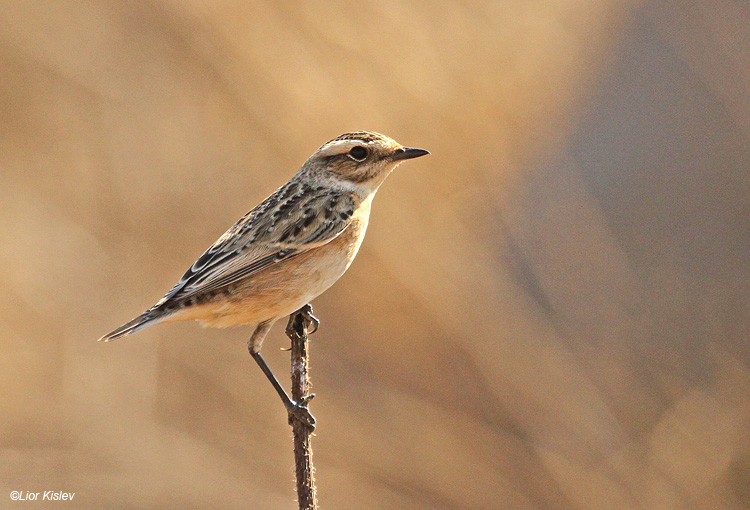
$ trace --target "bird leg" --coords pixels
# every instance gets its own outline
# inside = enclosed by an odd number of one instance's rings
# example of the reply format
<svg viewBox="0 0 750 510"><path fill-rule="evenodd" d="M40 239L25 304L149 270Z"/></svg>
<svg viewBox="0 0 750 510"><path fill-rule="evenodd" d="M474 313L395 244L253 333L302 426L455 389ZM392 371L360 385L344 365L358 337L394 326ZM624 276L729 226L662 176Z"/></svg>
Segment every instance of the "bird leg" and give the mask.
<svg viewBox="0 0 750 510"><path fill-rule="evenodd" d="M300 400L300 402L294 402L287 394L259 352L255 352L251 350L250 352L253 358L260 367L277 392L285 406L289 414L295 416L313 430L315 427L315 418L309 411L307 407L308 402L316 395L312 394Z"/></svg>
<svg viewBox="0 0 750 510"><path fill-rule="evenodd" d="M312 394L302 399L298 402L294 402L285 391L260 353L256 348L262 342L262 338L270 328L271 324L268 322L259 324L248 343L249 352L258 365L271 383L281 399L288 413L295 416L313 430L315 427L315 418L307 408L307 404L316 395Z"/></svg>

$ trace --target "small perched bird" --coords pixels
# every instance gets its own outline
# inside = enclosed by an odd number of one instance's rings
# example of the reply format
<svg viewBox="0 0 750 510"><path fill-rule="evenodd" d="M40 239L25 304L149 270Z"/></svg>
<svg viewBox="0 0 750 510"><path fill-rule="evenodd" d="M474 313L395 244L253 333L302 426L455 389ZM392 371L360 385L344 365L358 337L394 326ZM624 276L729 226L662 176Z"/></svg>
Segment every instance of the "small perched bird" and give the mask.
<svg viewBox="0 0 750 510"><path fill-rule="evenodd" d="M429 154L427 150L404 147L389 137L377 133L361 131L343 134L320 147L290 180L226 231L186 272L179 281L160 301L140 315L99 339L106 342L128 335L154 323L197 319L203 326L220 327L248 324L255 328L248 342L249 351L272 383L289 411L314 427L314 420L303 403L293 402L284 391L261 356L260 351L265 336L276 321L295 312L326 290L341 277L353 261L365 235L372 200L379 187L394 168L404 160Z"/></svg>

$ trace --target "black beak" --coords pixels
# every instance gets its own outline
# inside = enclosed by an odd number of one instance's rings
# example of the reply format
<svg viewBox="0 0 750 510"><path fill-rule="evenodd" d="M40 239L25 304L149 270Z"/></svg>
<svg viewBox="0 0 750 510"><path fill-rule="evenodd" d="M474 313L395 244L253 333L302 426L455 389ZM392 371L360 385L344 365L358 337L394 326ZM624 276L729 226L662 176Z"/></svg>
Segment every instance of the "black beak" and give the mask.
<svg viewBox="0 0 750 510"><path fill-rule="evenodd" d="M403 160L415 158L430 154L430 152L426 150L415 148L404 147L403 149L399 149L390 157L394 160Z"/></svg>

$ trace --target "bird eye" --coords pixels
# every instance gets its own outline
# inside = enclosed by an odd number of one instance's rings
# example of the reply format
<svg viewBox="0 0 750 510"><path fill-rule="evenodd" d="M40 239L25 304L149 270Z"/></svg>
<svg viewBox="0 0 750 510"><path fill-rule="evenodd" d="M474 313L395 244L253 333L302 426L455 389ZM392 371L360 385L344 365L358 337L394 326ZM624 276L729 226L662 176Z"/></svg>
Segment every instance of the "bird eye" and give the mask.
<svg viewBox="0 0 750 510"><path fill-rule="evenodd" d="M363 161L367 157L369 152L367 148L362 146L354 146L349 152L348 156L357 161Z"/></svg>

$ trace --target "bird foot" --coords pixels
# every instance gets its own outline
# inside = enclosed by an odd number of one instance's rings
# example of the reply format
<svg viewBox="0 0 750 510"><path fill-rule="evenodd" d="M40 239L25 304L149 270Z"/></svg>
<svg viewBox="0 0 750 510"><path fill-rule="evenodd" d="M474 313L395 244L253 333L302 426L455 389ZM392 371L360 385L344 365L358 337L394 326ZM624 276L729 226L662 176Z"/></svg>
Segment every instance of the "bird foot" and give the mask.
<svg viewBox="0 0 750 510"><path fill-rule="evenodd" d="M289 414L289 421L290 425L293 425L293 418L296 418L312 430L315 430L315 417L310 412L307 405L315 396L315 394L311 394L304 397L298 402L289 401L289 405L286 407Z"/></svg>
<svg viewBox="0 0 750 510"><path fill-rule="evenodd" d="M293 335L300 338L306 335L310 335L315 333L320 325L320 321L312 314L313 310L311 304L306 304L301 308L290 316L285 332L290 338Z"/></svg>

